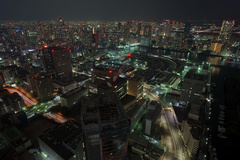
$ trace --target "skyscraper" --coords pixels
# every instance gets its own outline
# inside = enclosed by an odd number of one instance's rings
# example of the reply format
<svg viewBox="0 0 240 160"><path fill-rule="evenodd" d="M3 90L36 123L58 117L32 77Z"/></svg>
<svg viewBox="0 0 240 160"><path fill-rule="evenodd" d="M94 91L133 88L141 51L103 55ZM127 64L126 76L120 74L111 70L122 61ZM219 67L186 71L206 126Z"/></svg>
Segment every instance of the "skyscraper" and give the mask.
<svg viewBox="0 0 240 160"><path fill-rule="evenodd" d="M227 42L230 38L233 28L233 27L235 24L235 20L224 20L222 24L222 26L219 34L220 38L223 42Z"/></svg>
<svg viewBox="0 0 240 160"><path fill-rule="evenodd" d="M95 102L91 104L86 105L82 110L81 120L82 124L82 128L84 136L86 156L87 160L119 160L126 159L127 153L129 126L128 118L116 94L112 93L109 89L109 93L105 92L103 94L99 93L99 96Z"/></svg>
<svg viewBox="0 0 240 160"><path fill-rule="evenodd" d="M39 75L39 73L38 73L34 76L33 76L30 78L31 88L36 96L42 101L48 100L52 98L53 96L53 90L52 77L48 75Z"/></svg>
<svg viewBox="0 0 240 160"><path fill-rule="evenodd" d="M71 59L69 49L68 47L61 47L55 46L57 47L52 47L44 46L41 51L41 55L42 63L44 69L47 73L51 73L56 76L53 78L64 79L71 79L72 75L72 70Z"/></svg>

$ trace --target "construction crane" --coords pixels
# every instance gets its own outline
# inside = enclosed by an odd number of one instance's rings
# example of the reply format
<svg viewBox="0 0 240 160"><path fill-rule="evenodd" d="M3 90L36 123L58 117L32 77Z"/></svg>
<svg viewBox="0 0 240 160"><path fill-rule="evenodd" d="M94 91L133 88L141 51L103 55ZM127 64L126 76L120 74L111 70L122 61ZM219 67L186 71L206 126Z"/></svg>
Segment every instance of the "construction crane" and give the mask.
<svg viewBox="0 0 240 160"><path fill-rule="evenodd" d="M111 89L112 93L116 92L115 91L115 88L116 84L115 83L117 79L122 72L126 64L129 60L130 56L131 58L131 53L128 53L126 57L126 60L125 60L120 68L116 74L115 72L115 76L112 70L109 71L109 74L111 74L110 78L111 77L109 82L107 82L107 84Z"/></svg>

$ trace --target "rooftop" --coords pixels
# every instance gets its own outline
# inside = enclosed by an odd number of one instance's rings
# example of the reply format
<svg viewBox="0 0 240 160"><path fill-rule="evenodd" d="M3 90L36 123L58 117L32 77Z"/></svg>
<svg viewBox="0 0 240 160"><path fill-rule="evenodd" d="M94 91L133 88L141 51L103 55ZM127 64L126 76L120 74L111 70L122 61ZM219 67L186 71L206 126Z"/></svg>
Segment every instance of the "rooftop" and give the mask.
<svg viewBox="0 0 240 160"><path fill-rule="evenodd" d="M154 124L156 122L157 118L158 118L160 113L162 109L160 105L159 104L155 110L149 110L145 118L146 119L151 120Z"/></svg>
<svg viewBox="0 0 240 160"><path fill-rule="evenodd" d="M82 140L82 135L81 130L80 123L71 120L69 121L68 121L59 126L57 126L53 128L47 129L47 130L43 132L43 134L38 137L40 139L46 144L60 156L64 159L68 159L72 157L74 154L64 146L64 144L73 149L76 149L77 145L79 145Z"/></svg>
<svg viewBox="0 0 240 160"><path fill-rule="evenodd" d="M189 106L190 104L190 108L189 113L197 115L199 115L200 109L200 104L190 103Z"/></svg>
<svg viewBox="0 0 240 160"><path fill-rule="evenodd" d="M136 112L137 113L144 103L145 101L146 103L146 99L140 99L138 102L132 105L128 108L127 109L126 111L129 118L133 118L131 117L135 116Z"/></svg>
<svg viewBox="0 0 240 160"><path fill-rule="evenodd" d="M71 84L75 83L75 81L64 81L61 79L62 80L56 79L55 80L54 78L53 83L57 84L61 86L67 86Z"/></svg>
<svg viewBox="0 0 240 160"><path fill-rule="evenodd" d="M189 69L189 73L188 71L185 77L186 78L196 80L202 81L206 79L208 77L206 75L197 73L197 69L191 69L190 71Z"/></svg>
<svg viewBox="0 0 240 160"><path fill-rule="evenodd" d="M138 81L144 78L141 76L133 76L135 77L131 77L130 80L134 81Z"/></svg>
<svg viewBox="0 0 240 160"><path fill-rule="evenodd" d="M67 98L68 98L68 97L77 93L83 90L87 90L86 89L85 87L80 87L76 88L68 92L67 92L60 97Z"/></svg>

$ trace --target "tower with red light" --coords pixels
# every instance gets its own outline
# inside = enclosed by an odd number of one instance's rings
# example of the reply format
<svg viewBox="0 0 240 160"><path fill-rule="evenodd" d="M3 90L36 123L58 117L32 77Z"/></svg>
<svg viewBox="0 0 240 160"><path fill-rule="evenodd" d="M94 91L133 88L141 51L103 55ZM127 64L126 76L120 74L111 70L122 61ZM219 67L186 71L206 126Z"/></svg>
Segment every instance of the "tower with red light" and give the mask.
<svg viewBox="0 0 240 160"><path fill-rule="evenodd" d="M44 47L43 45L41 52L41 56L42 64L44 69L47 73L51 73L55 76L54 78L69 80L73 79L72 78L72 69L70 53L70 48L65 46L63 47L58 46L50 47L46 45Z"/></svg>

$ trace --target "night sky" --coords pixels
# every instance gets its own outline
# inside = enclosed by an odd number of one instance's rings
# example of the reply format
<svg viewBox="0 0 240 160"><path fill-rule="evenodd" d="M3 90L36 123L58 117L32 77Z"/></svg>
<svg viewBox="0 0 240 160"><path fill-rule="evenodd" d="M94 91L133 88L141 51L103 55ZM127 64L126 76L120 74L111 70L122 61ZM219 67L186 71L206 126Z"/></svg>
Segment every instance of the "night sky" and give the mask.
<svg viewBox="0 0 240 160"><path fill-rule="evenodd" d="M117 20L135 20L160 21L164 19L179 20L200 20L205 19L207 20L240 19L240 0L0 0L0 20L53 20L60 16L67 20L104 20L108 21Z"/></svg>

